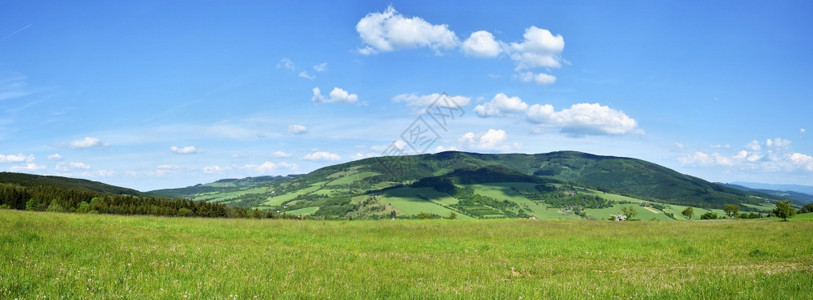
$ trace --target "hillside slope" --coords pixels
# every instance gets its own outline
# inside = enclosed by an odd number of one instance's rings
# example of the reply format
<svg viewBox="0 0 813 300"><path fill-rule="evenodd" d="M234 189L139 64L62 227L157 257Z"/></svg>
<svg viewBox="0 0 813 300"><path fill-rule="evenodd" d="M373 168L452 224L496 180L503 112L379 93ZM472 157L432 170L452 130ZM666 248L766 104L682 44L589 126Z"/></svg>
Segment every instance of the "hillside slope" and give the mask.
<svg viewBox="0 0 813 300"><path fill-rule="evenodd" d="M784 198L777 196L734 189L691 176L639 159L595 155L571 151L565 151L539 154L483 154L451 151L441 153L409 156L369 158L322 168L302 176L221 192L207 192L191 195L194 199L211 201L250 208L256 207L294 214L305 214L324 217L375 217L414 216L426 213L443 216L454 213L462 217L488 218L493 217L526 217L571 218L576 215L587 218L592 213L601 218L617 210L623 204L633 204L650 207L654 218L672 218L687 206L709 209L720 209L726 204L742 205L744 210L765 211L771 202Z"/></svg>
<svg viewBox="0 0 813 300"><path fill-rule="evenodd" d="M46 176L6 172L0 172L0 183L27 187L50 186L56 188L70 190L76 190L93 192L120 195L142 196L144 193L133 189L115 186L99 182L82 179L54 176Z"/></svg>

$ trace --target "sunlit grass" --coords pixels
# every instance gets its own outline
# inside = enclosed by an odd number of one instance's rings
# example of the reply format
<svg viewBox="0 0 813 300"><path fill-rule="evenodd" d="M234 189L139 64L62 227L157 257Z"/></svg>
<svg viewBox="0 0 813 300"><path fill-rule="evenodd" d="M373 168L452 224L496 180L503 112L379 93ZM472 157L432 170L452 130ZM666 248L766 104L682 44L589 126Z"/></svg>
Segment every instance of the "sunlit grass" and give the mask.
<svg viewBox="0 0 813 300"><path fill-rule="evenodd" d="M807 298L813 290L813 242L810 238L813 222L803 215L788 222L772 220L740 221L646 222L491 220L482 221L448 220L323 221L196 219L38 213L0 209L0 298L36 298L40 296L76 298L220 298L224 297L411 298L485 297L490 298L579 298L620 296L626 298Z"/></svg>

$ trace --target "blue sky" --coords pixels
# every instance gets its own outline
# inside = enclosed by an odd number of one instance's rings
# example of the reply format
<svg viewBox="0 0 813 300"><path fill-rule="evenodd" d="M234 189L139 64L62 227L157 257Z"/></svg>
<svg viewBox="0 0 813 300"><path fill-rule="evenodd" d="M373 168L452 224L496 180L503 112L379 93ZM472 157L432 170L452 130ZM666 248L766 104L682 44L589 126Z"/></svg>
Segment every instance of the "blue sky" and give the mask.
<svg viewBox="0 0 813 300"><path fill-rule="evenodd" d="M813 184L813 118L813 2L805 1L578 1L525 1L499 2L369 1L356 3L285 1L85 1L0 1L0 170L77 177L145 190L185 186L225 178L310 172L317 168L400 149L407 153L457 150L496 153L538 153L567 150L641 158L712 181ZM463 109L424 147L413 148L400 138L442 93Z"/></svg>

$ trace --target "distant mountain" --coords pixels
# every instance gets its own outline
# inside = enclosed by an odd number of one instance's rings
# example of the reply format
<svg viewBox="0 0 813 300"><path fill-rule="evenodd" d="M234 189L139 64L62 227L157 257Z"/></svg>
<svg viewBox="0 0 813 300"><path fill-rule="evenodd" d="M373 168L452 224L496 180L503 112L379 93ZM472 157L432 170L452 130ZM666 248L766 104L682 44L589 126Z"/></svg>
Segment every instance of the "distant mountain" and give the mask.
<svg viewBox="0 0 813 300"><path fill-rule="evenodd" d="M813 203L813 195L794 191L786 190L776 190L768 189L752 188L744 186L737 184L723 184L729 187L746 191L757 192L772 195L789 199L794 201L797 205L802 205L810 203ZM781 185L774 185L781 188Z"/></svg>
<svg viewBox="0 0 813 300"><path fill-rule="evenodd" d="M173 195L186 195L194 199L240 206L327 217L353 217L414 216L422 212L443 215L453 212L474 218L535 216L559 217L563 214L574 215L581 212L583 217L596 217L589 214L605 214L607 208L629 203L659 207L652 212L675 216L677 208L688 206L710 209L720 209L726 204L739 204L746 210L764 210L783 197L754 191L746 191L703 180L640 159L596 155L572 151L566 151L538 154L484 154L450 151L435 154L389 157L376 157L325 167L299 177L282 177L275 180L239 187L229 180L172 191ZM168 195L165 190L152 192Z"/></svg>
<svg viewBox="0 0 813 300"><path fill-rule="evenodd" d="M778 191L788 191L806 194L809 195L813 195L813 186L802 185L780 184L766 184L762 183L742 182L732 182L732 184L747 187L753 189L771 190Z"/></svg>
<svg viewBox="0 0 813 300"><path fill-rule="evenodd" d="M143 196L142 192L132 189L110 185L99 182L87 180L55 176L44 176L18 173L4 172L0 172L0 183L10 184L25 187L49 186L62 189L87 191L110 194L122 195Z"/></svg>
<svg viewBox="0 0 813 300"><path fill-rule="evenodd" d="M211 183L203 184L199 184L192 186L182 188L164 189L149 191L148 193L162 196L184 198L193 198L195 195L209 193L223 193L260 186L265 184L287 180L301 176L302 175L290 175L286 176L270 176L248 177L240 179L222 179Z"/></svg>

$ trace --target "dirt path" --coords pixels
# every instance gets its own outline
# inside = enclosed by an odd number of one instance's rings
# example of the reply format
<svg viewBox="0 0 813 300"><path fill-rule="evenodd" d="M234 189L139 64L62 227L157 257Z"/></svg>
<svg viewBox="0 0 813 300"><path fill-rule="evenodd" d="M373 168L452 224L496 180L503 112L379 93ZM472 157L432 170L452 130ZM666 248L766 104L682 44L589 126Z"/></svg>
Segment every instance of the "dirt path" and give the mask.
<svg viewBox="0 0 813 300"><path fill-rule="evenodd" d="M643 207L646 209L652 212L657 214L661 212L651 207Z"/></svg>

